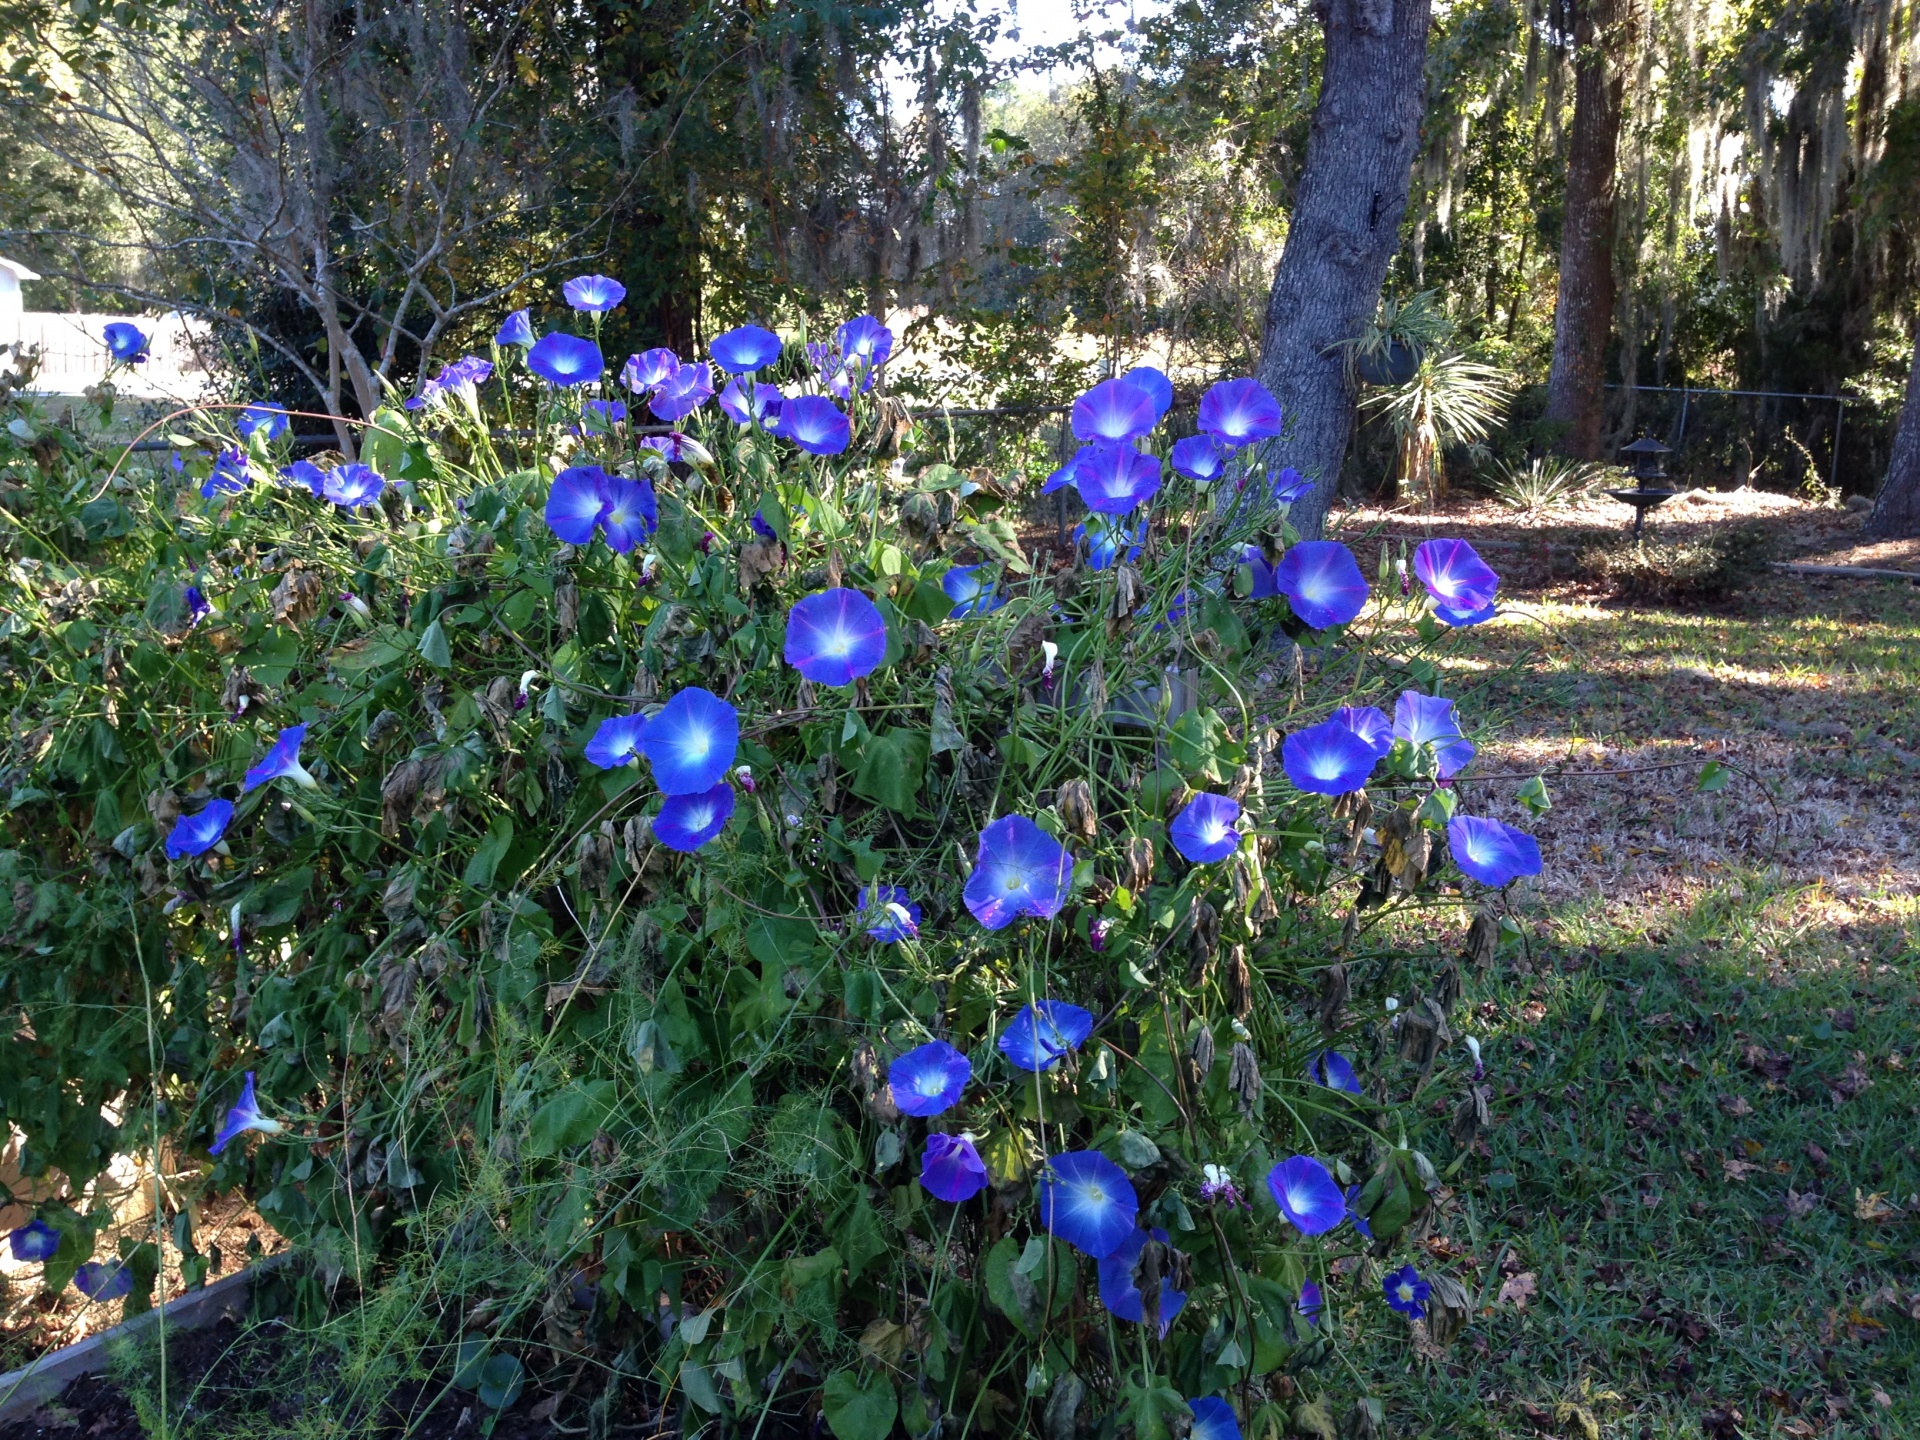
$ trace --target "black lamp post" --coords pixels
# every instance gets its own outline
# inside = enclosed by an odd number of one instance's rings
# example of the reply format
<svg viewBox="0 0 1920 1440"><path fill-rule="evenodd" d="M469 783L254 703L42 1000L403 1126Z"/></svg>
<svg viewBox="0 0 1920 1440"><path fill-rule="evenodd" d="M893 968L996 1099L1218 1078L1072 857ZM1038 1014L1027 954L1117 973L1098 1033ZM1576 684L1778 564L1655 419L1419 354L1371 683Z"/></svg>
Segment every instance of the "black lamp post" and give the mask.
<svg viewBox="0 0 1920 1440"><path fill-rule="evenodd" d="M1615 490L1606 492L1609 496L1634 507L1633 535L1636 540L1642 538L1646 512L1670 499L1679 492L1660 483L1665 480L1664 461L1671 448L1649 437L1644 436L1622 448L1621 455L1631 456L1631 472L1637 488L1633 490Z"/></svg>

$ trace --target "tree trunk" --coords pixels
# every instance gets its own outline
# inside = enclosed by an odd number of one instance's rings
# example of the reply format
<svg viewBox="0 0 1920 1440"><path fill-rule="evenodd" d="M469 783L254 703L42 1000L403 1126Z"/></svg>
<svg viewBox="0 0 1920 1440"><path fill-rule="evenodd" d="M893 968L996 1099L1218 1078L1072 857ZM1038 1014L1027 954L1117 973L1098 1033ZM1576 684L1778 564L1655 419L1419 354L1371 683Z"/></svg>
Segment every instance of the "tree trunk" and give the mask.
<svg viewBox="0 0 1920 1440"><path fill-rule="evenodd" d="M1633 0L1573 0L1576 52L1574 113L1566 178L1558 295L1545 421L1563 427L1554 445L1561 453L1577 459L1600 460L1606 350L1615 306L1616 169L1624 83L1622 64L1631 53Z"/></svg>
<svg viewBox="0 0 1920 1440"><path fill-rule="evenodd" d="M1291 519L1304 537L1318 536L1338 482L1355 412L1356 388L1344 342L1354 339L1376 312L1389 264L1396 252L1423 115L1430 0L1318 0L1325 47L1321 86L1283 253L1269 299L1259 377L1282 405L1287 433L1267 447L1267 463L1292 466L1319 483L1291 509Z"/></svg>
<svg viewBox="0 0 1920 1440"><path fill-rule="evenodd" d="M1884 539L1920 537L1920 328L1916 328L1916 351L1888 469L1865 527L1867 534Z"/></svg>

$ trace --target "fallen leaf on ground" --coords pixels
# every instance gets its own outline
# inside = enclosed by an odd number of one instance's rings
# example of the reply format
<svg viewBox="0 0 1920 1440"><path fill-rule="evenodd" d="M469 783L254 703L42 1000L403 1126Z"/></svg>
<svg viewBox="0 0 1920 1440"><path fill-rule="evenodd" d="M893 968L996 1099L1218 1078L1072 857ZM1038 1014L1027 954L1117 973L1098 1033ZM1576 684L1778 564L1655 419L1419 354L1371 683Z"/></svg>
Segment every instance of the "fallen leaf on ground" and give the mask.
<svg viewBox="0 0 1920 1440"><path fill-rule="evenodd" d="M1856 1218L1868 1223L1882 1223L1898 1218L1901 1212L1897 1205L1889 1203L1883 1192L1864 1194L1857 1187L1855 1191L1854 1212Z"/></svg>
<svg viewBox="0 0 1920 1440"><path fill-rule="evenodd" d="M1796 1219L1804 1218L1812 1213L1819 1206L1820 1198L1816 1192L1797 1192L1789 1186L1785 1198L1786 1209L1789 1216Z"/></svg>
<svg viewBox="0 0 1920 1440"><path fill-rule="evenodd" d="M1501 1287L1498 1297L1500 1303L1513 1305L1518 1309L1524 1310L1537 1293L1536 1275L1530 1271L1520 1273L1506 1280Z"/></svg>
<svg viewBox="0 0 1920 1440"><path fill-rule="evenodd" d="M1720 1107L1729 1117L1740 1118L1753 1114L1753 1108L1744 1095L1722 1095L1718 1101Z"/></svg>
<svg viewBox="0 0 1920 1440"><path fill-rule="evenodd" d="M1724 1177L1731 1182L1743 1182L1748 1176L1761 1168L1757 1164L1724 1157L1722 1163Z"/></svg>

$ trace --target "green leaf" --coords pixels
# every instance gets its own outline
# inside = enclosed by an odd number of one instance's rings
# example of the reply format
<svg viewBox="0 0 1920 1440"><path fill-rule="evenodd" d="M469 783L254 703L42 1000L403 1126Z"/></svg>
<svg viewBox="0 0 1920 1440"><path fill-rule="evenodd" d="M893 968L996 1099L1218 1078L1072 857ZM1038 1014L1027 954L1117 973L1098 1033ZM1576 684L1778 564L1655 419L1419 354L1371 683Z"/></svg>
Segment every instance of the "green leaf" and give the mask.
<svg viewBox="0 0 1920 1440"><path fill-rule="evenodd" d="M242 650L237 657L238 663L246 667L255 681L264 686L284 685L300 659L300 637L292 630L275 628L267 631L258 641Z"/></svg>
<svg viewBox="0 0 1920 1440"><path fill-rule="evenodd" d="M493 885L496 873L514 840L515 828L512 816L502 813L494 818L485 837L481 841L466 865L462 878L465 884L477 889L487 889Z"/></svg>
<svg viewBox="0 0 1920 1440"><path fill-rule="evenodd" d="M1725 788L1731 781L1734 772L1717 760L1710 760L1702 768L1696 780L1696 789L1703 793L1715 793Z"/></svg>
<svg viewBox="0 0 1920 1440"><path fill-rule="evenodd" d="M865 1375L847 1368L828 1377L823 1390L823 1408L829 1427L838 1440L887 1440L898 1414L897 1399L891 1384L883 1375Z"/></svg>
<svg viewBox="0 0 1920 1440"><path fill-rule="evenodd" d="M419 652L423 660L438 669L445 670L451 668L452 660L450 646L440 619L436 618L429 625L419 639Z"/></svg>
<svg viewBox="0 0 1920 1440"><path fill-rule="evenodd" d="M615 1100L615 1083L610 1080L578 1082L562 1089L537 1110L529 1122L525 1153L534 1156L551 1156L587 1143L610 1115Z"/></svg>
<svg viewBox="0 0 1920 1440"><path fill-rule="evenodd" d="M682 1363L679 1379L681 1387L692 1402L709 1413L718 1414L724 1406L713 1378L705 1365L689 1360Z"/></svg>
<svg viewBox="0 0 1920 1440"><path fill-rule="evenodd" d="M490 1357L482 1368L477 1393L481 1401L495 1410L502 1410L511 1406L519 1397L524 1387L524 1368L516 1356L500 1353Z"/></svg>
<svg viewBox="0 0 1920 1440"><path fill-rule="evenodd" d="M362 459L388 479L399 478L402 463L409 440L406 421L401 412L385 406L375 409L362 439Z"/></svg>
<svg viewBox="0 0 1920 1440"><path fill-rule="evenodd" d="M1543 814L1552 808L1552 803L1543 777L1537 775L1524 782L1517 791L1516 798L1535 816Z"/></svg>
<svg viewBox="0 0 1920 1440"><path fill-rule="evenodd" d="M1020 548L1015 530L1007 519L997 516L983 522L963 522L961 527L971 541L1017 574L1032 574L1032 568Z"/></svg>
<svg viewBox="0 0 1920 1440"><path fill-rule="evenodd" d="M918 796L923 786L929 751L929 737L924 731L891 727L871 737L863 748L851 789L855 794L904 816L913 817L918 813Z"/></svg>

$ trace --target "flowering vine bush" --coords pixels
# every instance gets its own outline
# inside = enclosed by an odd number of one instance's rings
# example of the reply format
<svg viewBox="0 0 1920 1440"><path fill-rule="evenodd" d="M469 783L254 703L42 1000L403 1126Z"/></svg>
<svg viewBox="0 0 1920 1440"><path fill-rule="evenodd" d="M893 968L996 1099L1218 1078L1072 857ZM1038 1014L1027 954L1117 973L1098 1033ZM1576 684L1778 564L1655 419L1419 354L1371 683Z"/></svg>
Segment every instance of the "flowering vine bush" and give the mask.
<svg viewBox="0 0 1920 1440"><path fill-rule="evenodd" d="M1046 481L1086 500L1075 558L1036 572L988 477L960 474L881 392L893 336L865 317L812 344L749 325L716 338L705 361L652 350L610 370L596 340L521 313L367 426L359 460L293 460L285 413L263 404L180 433L172 466L112 477L10 458L5 538L7 697L0 1114L27 1135L27 1166L80 1186L152 1121L308 1250L317 1277L411 1296L388 1355L506 1405L533 1373L592 1359L603 1406L626 1385L684 1425L822 1422L841 1440L982 1433L1230 1436L1318 1423L1341 1383L1310 1372L1404 1315L1442 1340L1465 1318L1464 1292L1411 1248L1441 1183L1393 1107L1442 1058L1458 976L1369 944L1382 915L1497 890L1541 868L1531 836L1461 810L1453 778L1474 755L1433 653L1494 610L1497 579L1462 541L1436 540L1367 574L1345 544L1296 539L1284 515L1310 482L1259 459L1284 417L1256 381L1226 380L1201 397L1196 435L1166 443L1172 385L1150 368L1100 383L1072 407L1079 452ZM91 1218L53 1202L11 1240L56 1285L152 1287L152 1246L95 1259ZM616 280L587 275L565 287L584 331L625 296ZM1467 1083L1454 1140L1469 1144L1488 1093Z"/></svg>

